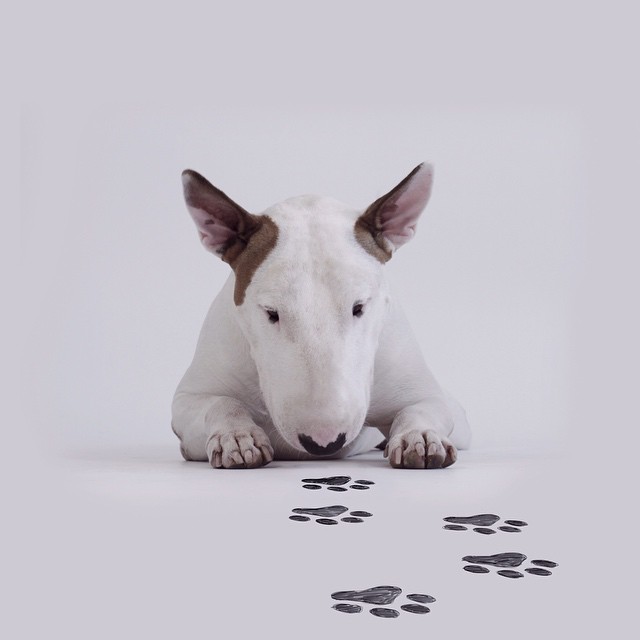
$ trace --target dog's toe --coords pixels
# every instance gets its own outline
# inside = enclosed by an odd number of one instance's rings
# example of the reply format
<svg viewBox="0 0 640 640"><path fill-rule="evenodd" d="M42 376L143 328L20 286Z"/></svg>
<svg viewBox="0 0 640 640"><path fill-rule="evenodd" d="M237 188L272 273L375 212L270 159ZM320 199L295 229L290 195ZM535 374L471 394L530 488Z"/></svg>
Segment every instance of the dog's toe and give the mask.
<svg viewBox="0 0 640 640"><path fill-rule="evenodd" d="M411 430L411 431L391 437L385 450L385 456L389 458L391 466L398 468L424 468L433 469L447 467L455 462L457 456L456 449L446 437L440 435L433 430Z"/></svg>

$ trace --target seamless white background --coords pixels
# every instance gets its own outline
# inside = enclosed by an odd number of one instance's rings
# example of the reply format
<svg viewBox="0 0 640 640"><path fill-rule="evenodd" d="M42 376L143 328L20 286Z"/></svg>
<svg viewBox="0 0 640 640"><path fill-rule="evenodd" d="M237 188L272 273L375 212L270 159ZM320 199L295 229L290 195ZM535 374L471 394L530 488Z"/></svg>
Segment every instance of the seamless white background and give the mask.
<svg viewBox="0 0 640 640"><path fill-rule="evenodd" d="M565 2L518 6L506 2L472 3L324 3L322 7L283 1L268 5L242 1L231 6L193 3L146 12L143 4L90 8L67 1L20 16L29 40L17 67L22 94L21 157L22 267L17 274L25 320L15 330L25 337L21 363L27 395L18 408L32 426L27 432L44 451L158 439L169 416L167 398L188 361L203 314L226 271L196 246L180 197L178 175L186 165L198 169L252 211L294 194L313 190L364 206L425 158L437 164L436 190L416 240L388 267L436 374L468 406L480 442L524 441L538 446L573 427L598 434L604 423L629 424L624 402L634 394L632 354L638 352L633 329L638 313L633 288L636 259L633 185L637 182L638 97L631 67L637 47L632 31L633 5ZM406 277L418 271L425 274L419 282Z"/></svg>
<svg viewBox="0 0 640 640"><path fill-rule="evenodd" d="M440 512L455 507L470 512L481 503L512 513L525 504L536 525L528 539L542 554L562 556L565 572L544 592L528 581L520 595L497 582L478 600L472 583L442 580L442 611L429 629L448 633L451 619L471 633L476 619L491 622L495 604L505 604L495 637L536 637L552 628L588 635L630 631L634 608L627 577L636 535L638 304L638 160L637 15L632 2L323 2L277 2L186 3L164 6L37 2L22 8L10 64L22 103L20 133L21 260L7 260L18 241L8 233L4 264L21 312L17 327L10 326L9 370L7 390L20 370L23 390L8 402L4 449L9 528L10 637L38 637L44 630L72 637L138 637L237 631L236 622L266 622L283 637L295 637L316 612L317 599L342 582L354 561L363 580L408 578L404 553L444 577L458 544L452 537L435 549ZM296 468L258 471L260 482L172 462L179 452L169 427L171 395L191 356L205 311L227 274L227 267L202 249L181 199L179 173L187 166L199 171L246 208L256 212L283 198L309 191L364 207L395 184L423 159L436 164L435 191L415 237L387 266L434 374L466 405L475 435L474 450L446 475L381 475L376 536L354 539L334 557L316 531L315 581L304 575L309 547L278 547L290 535L273 506L284 507ZM313 596L290 618L254 599L255 621L227 586L273 589L272 575L287 580L307 580ZM216 552L216 544L249 545L256 520L236 507L254 492L267 539L263 559ZM322 618L316 633L381 633L377 624ZM407 525L404 547L394 539L402 518Z"/></svg>

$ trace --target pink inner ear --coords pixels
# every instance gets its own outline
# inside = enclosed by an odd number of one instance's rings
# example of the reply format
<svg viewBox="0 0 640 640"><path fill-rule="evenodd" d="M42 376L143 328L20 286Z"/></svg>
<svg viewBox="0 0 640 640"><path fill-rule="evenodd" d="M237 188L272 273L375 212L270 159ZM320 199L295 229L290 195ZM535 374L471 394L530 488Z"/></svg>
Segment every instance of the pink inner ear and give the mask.
<svg viewBox="0 0 640 640"><path fill-rule="evenodd" d="M406 243L414 236L418 220L430 197L433 175L432 168L428 165L422 165L419 171L414 174L405 185L390 195L389 199L384 203L379 213L379 222L383 236L392 243L396 249Z"/></svg>
<svg viewBox="0 0 640 640"><path fill-rule="evenodd" d="M182 178L185 200L188 209L197 227L203 246L207 249L221 256L233 242L234 237L242 233L246 235L251 233L252 227L251 215L234 202L195 171L185 170L182 174Z"/></svg>
<svg viewBox="0 0 640 640"><path fill-rule="evenodd" d="M202 243L208 250L219 253L233 235L235 235L235 231L217 221L207 212L201 209L189 206L189 210L195 222L199 232Z"/></svg>

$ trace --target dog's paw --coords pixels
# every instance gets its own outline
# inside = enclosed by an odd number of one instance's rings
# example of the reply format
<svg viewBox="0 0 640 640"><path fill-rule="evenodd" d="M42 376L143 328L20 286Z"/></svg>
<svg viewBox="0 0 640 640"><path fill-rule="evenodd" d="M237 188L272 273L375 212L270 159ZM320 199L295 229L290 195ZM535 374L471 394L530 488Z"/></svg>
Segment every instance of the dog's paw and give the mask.
<svg viewBox="0 0 640 640"><path fill-rule="evenodd" d="M263 430L256 426L251 428L228 431L219 431L212 434L207 442L207 453L211 466L215 468L253 468L263 466L271 462L274 456L274 452L268 437Z"/></svg>
<svg viewBox="0 0 640 640"><path fill-rule="evenodd" d="M445 437L432 430L420 430L416 429L390 437L385 450L384 454L389 460L392 467L401 468L443 468L449 466L457 460L457 451L453 444Z"/></svg>

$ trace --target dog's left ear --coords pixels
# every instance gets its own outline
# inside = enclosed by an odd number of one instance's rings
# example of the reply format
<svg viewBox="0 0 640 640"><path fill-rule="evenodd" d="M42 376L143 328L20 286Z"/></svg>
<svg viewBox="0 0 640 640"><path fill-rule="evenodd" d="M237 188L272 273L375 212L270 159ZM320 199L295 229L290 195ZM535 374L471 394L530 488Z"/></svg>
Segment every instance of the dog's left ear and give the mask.
<svg viewBox="0 0 640 640"><path fill-rule="evenodd" d="M421 163L410 174L388 193L377 200L357 219L355 228L358 241L371 253L382 262L389 260L395 250L407 242L414 236L418 219L428 202L431 192L433 180L433 165L426 163Z"/></svg>
<svg viewBox="0 0 640 640"><path fill-rule="evenodd" d="M201 241L206 249L219 256L233 267L234 262L246 247L252 235L261 228L261 217L250 214L194 170L186 170L181 173L186 204L199 232Z"/></svg>

